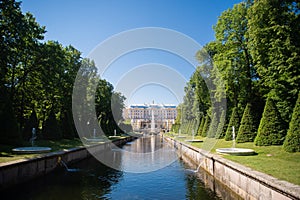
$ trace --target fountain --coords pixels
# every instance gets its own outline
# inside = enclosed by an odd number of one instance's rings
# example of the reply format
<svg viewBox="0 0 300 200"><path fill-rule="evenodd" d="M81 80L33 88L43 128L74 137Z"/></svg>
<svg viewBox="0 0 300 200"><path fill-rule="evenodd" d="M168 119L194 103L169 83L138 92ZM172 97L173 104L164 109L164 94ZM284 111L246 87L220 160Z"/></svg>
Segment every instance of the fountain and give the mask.
<svg viewBox="0 0 300 200"><path fill-rule="evenodd" d="M192 133L192 139L190 140L184 140L187 142L204 142L201 140L193 138L195 137L195 132L193 128Z"/></svg>
<svg viewBox="0 0 300 200"><path fill-rule="evenodd" d="M150 133L154 134L155 132L156 134L155 124L154 113L152 109L152 113L151 124Z"/></svg>
<svg viewBox="0 0 300 200"><path fill-rule="evenodd" d="M86 138L84 139L88 142L94 143L92 142L101 142L104 140L102 138L98 138L96 135L96 130L94 127L93 133L93 137L91 138Z"/></svg>
<svg viewBox="0 0 300 200"><path fill-rule="evenodd" d="M179 133L177 137L178 138L186 138L186 136L181 136L181 129L179 129Z"/></svg>
<svg viewBox="0 0 300 200"><path fill-rule="evenodd" d="M37 138L36 133L36 129L34 128L32 128L32 136L29 141L31 143L31 147L20 147L12 149L13 153L26 154L43 153L51 151L51 148L49 147L43 147L33 146L35 145L35 141Z"/></svg>
<svg viewBox="0 0 300 200"><path fill-rule="evenodd" d="M58 163L62 165L66 170L68 172L79 172L82 170L75 168L69 168L65 162L60 158L62 157L58 157Z"/></svg>
<svg viewBox="0 0 300 200"><path fill-rule="evenodd" d="M239 148L234 147L236 146L235 135L235 128L236 127L232 126L232 137L233 141L232 148L220 148L216 149L217 152L221 154L235 155L240 156L252 155L256 153L255 152L253 149Z"/></svg>

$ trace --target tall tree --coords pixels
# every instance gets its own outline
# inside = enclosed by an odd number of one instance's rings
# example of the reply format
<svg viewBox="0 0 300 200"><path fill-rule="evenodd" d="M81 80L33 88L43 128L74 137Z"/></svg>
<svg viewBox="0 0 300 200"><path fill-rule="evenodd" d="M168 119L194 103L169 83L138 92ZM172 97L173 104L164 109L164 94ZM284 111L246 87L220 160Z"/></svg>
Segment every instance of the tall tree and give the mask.
<svg viewBox="0 0 300 200"><path fill-rule="evenodd" d="M252 79L254 79L256 75L252 62L252 58L249 52L248 45L248 40L246 36L247 28L247 19L246 17L249 4L243 2L235 5L234 7L223 12L219 18L217 23L214 27L216 40L209 45L213 48L217 50L213 57L214 64L218 70L225 83L227 99L227 104L230 110L235 106L240 112L244 107L247 101L251 98L253 85L252 84Z"/></svg>
<svg viewBox="0 0 300 200"><path fill-rule="evenodd" d="M260 0L254 2L250 8L248 14L248 36L249 40L248 45L259 76L260 85L265 91L264 95L266 96L271 95L275 102L285 122L289 122L293 108L295 104L300 85L300 55L300 18L299 11L300 5L298 1L294 0Z"/></svg>

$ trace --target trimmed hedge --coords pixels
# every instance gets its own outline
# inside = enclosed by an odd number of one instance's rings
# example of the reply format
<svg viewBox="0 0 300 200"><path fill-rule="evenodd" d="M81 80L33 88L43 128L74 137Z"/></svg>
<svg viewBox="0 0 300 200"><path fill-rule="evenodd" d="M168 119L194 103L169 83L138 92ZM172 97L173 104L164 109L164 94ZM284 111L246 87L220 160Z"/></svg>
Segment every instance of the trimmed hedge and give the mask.
<svg viewBox="0 0 300 200"><path fill-rule="evenodd" d="M201 121L199 125L199 127L197 131L197 135L201 136L202 135L202 131L204 126L205 121L205 117L203 116L201 119Z"/></svg>
<svg viewBox="0 0 300 200"><path fill-rule="evenodd" d="M237 110L237 108L235 107L232 112L230 120L226 131L225 138L226 141L229 141L233 139L232 132L232 127L233 125L236 131L239 129L239 124L240 120Z"/></svg>
<svg viewBox="0 0 300 200"><path fill-rule="evenodd" d="M299 92L297 101L293 111L292 118L290 122L288 131L283 146L284 150L288 152L300 152L300 94Z"/></svg>
<svg viewBox="0 0 300 200"><path fill-rule="evenodd" d="M35 110L33 110L30 116L25 125L23 132L23 138L25 141L29 141L29 140L32 136L32 130L34 127L37 131L38 127L38 121L37 116Z"/></svg>
<svg viewBox="0 0 300 200"><path fill-rule="evenodd" d="M225 132L224 130L226 122L226 114L224 110L223 109L220 117L220 122L219 122L217 130L216 135L215 137L219 139L224 137L225 136Z"/></svg>
<svg viewBox="0 0 300 200"><path fill-rule="evenodd" d="M22 144L22 138L18 123L15 115L13 109L12 104L9 100L5 100L0 102L0 109L1 107L0 114L0 142L1 144L20 145Z"/></svg>
<svg viewBox="0 0 300 200"><path fill-rule="evenodd" d="M62 139L62 132L59 125L54 112L55 111L51 110L50 114L46 121L45 120L45 125L44 125L42 130L43 134L43 137L46 139L55 140Z"/></svg>
<svg viewBox="0 0 300 200"><path fill-rule="evenodd" d="M209 127L210 122L210 118L207 114L205 120L203 127L201 136L204 137L208 136L207 135L207 134Z"/></svg>
<svg viewBox="0 0 300 200"><path fill-rule="evenodd" d="M255 139L255 145L262 146L276 145L280 145L283 144L284 140L286 133L285 135L284 123L276 106L273 100L269 97L267 100L261 120L259 125L258 132L258 133Z"/></svg>
<svg viewBox="0 0 300 200"><path fill-rule="evenodd" d="M238 128L238 132L236 140L238 143L251 142L253 142L257 134L257 127L255 126L253 108L252 110L252 105L248 103L244 111L239 129Z"/></svg>
<svg viewBox="0 0 300 200"><path fill-rule="evenodd" d="M217 115L218 114L214 113L213 116L211 123L209 127L208 134L207 132L207 137L212 138L214 138L216 134L218 126L218 122Z"/></svg>

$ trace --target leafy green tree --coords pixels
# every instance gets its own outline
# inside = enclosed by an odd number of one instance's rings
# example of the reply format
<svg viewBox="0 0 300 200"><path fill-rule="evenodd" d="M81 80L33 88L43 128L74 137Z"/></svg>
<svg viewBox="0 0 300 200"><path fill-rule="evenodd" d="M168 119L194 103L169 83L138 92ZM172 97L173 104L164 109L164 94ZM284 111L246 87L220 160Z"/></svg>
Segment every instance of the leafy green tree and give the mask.
<svg viewBox="0 0 300 200"><path fill-rule="evenodd" d="M236 140L238 143L249 142L253 142L256 136L257 132L257 128L255 124L255 120L254 119L255 117L253 113L252 105L248 103L244 111L241 121L240 127L239 127L237 136Z"/></svg>
<svg viewBox="0 0 300 200"><path fill-rule="evenodd" d="M298 1L294 0L260 0L254 2L250 8L247 15L248 21L248 25L247 38L249 38L248 47L252 56L255 67L259 76L259 81L261 89L263 89L265 97L270 96L274 99L277 107L281 114L284 121L288 123L290 120L293 108L297 99L297 94L300 87L300 55L300 18L299 11L300 5Z"/></svg>
<svg viewBox="0 0 300 200"><path fill-rule="evenodd" d="M61 129L57 120L53 108L50 113L50 114L45 122L45 123L42 130L43 134L43 137L46 139L54 140L58 140L62 138L62 133Z"/></svg>
<svg viewBox="0 0 300 200"><path fill-rule="evenodd" d="M260 123L258 130L258 133L255 139L255 145L261 146L276 145L281 145L284 141L286 133L285 130L281 116L274 102L271 97L268 97L264 110Z"/></svg>
<svg viewBox="0 0 300 200"><path fill-rule="evenodd" d="M210 122L210 118L207 114L205 118L205 123L204 123L202 132L201 136L204 137L208 136L207 135L207 133L209 128Z"/></svg>
<svg viewBox="0 0 300 200"><path fill-rule="evenodd" d="M289 128L283 146L284 150L285 150L288 152L300 152L300 128L299 130L300 124L300 92L298 95L298 99L295 106L290 124L289 123Z"/></svg>
<svg viewBox="0 0 300 200"><path fill-rule="evenodd" d="M233 132L232 127L234 127L235 131L235 132L240 129L239 128L240 118L236 107L235 107L232 112L231 116L226 132L225 136L225 140L228 141L233 139L232 130Z"/></svg>
<svg viewBox="0 0 300 200"><path fill-rule="evenodd" d="M246 103L251 97L253 88L252 81L256 76L256 74L250 53L247 44L248 44L248 40L246 36L247 30L247 25L248 21L246 17L249 4L244 2L237 4L234 7L223 12L219 18L217 24L214 26L216 41L209 43L210 48L215 49L215 52L213 56L214 65L220 74L225 83L225 87L227 99L227 104L230 110L231 109L236 106L240 111L244 107ZM217 89L216 92L223 92ZM214 74L218 73L214 70ZM216 83L215 83L217 85L221 85Z"/></svg>

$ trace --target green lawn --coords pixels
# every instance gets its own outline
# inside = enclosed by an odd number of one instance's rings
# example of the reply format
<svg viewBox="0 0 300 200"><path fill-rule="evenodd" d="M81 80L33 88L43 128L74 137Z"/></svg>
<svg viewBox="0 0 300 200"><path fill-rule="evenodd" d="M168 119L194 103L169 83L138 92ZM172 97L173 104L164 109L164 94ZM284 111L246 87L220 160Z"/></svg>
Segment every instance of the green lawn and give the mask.
<svg viewBox="0 0 300 200"><path fill-rule="evenodd" d="M35 142L35 146L48 147L52 148L52 152L58 151L61 150L68 149L76 147L83 146L82 141L79 139L73 139L71 140L67 139L64 139L60 140L54 140L56 141L48 140L39 140ZM39 155L41 154L16 154L12 153L12 149L16 147L16 146L1 145L0 143L0 163L1 163L22 159L27 159L35 157ZM108 139L107 137L103 137L103 140L99 142L87 143L88 144L93 145L102 143L110 140L113 141L125 138L129 136L113 136ZM30 146L32 145L28 142L23 142L25 143L21 146Z"/></svg>
<svg viewBox="0 0 300 200"><path fill-rule="evenodd" d="M65 139L57 141L47 140L36 141L34 146L51 147L53 152L65 149L69 149L75 147L82 146L82 143L80 139L73 139L71 140ZM35 157L41 154L15 154L10 151L14 148L15 148L15 146L1 145L0 143L0 163L12 161L20 159L26 159ZM30 143L22 145L23 146L30 146Z"/></svg>
<svg viewBox="0 0 300 200"><path fill-rule="evenodd" d="M241 148L249 148L254 149L257 155L249 156L240 156L220 155L227 159L244 165L249 167L255 170L268 174L279 179L287 181L295 184L300 185L300 152L294 153L289 153L284 151L281 146L262 146L264 147L255 146L254 143L239 143L235 146ZM224 139L216 140L212 140L208 141L207 138L195 137L196 139L200 139L206 142L201 143L188 143L196 147L203 148L207 150L211 148L211 153L216 153L216 148L221 148L232 147L232 141L225 141ZM184 135L188 138L177 139L183 141L192 137L190 136Z"/></svg>

